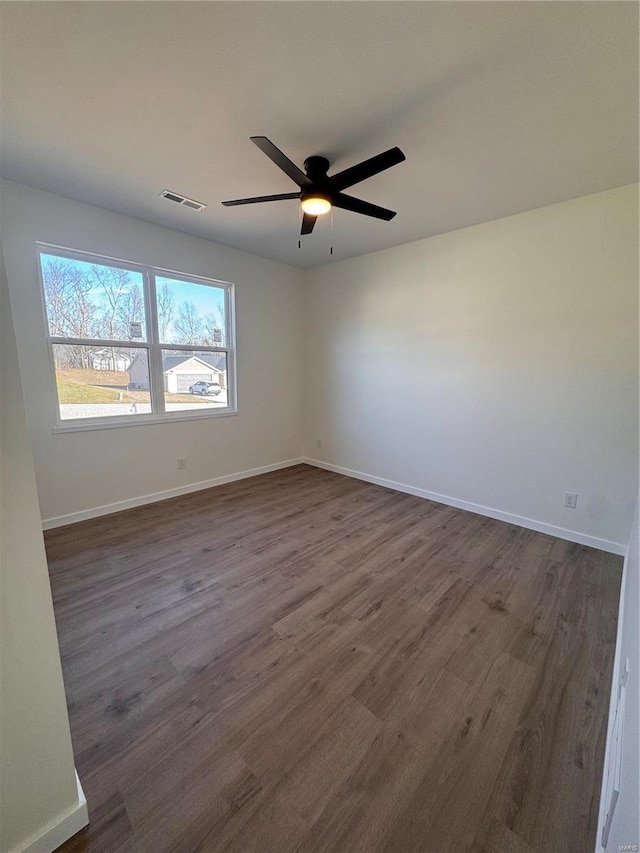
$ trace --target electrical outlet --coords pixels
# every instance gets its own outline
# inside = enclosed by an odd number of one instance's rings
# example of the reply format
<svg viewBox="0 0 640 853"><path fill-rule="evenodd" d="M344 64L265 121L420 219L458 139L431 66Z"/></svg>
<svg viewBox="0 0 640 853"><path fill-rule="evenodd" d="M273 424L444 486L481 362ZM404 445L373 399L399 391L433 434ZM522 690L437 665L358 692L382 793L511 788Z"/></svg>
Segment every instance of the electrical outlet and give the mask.
<svg viewBox="0 0 640 853"><path fill-rule="evenodd" d="M570 508L577 508L577 503L578 495L577 493L565 492L564 506Z"/></svg>
<svg viewBox="0 0 640 853"><path fill-rule="evenodd" d="M186 458L184 457L180 457L177 461L177 466L179 470L183 470L186 469L187 465Z"/></svg>
<svg viewBox="0 0 640 853"><path fill-rule="evenodd" d="M323 448L322 447L322 441L321 439L317 439L316 443L316 447L319 449Z"/></svg>

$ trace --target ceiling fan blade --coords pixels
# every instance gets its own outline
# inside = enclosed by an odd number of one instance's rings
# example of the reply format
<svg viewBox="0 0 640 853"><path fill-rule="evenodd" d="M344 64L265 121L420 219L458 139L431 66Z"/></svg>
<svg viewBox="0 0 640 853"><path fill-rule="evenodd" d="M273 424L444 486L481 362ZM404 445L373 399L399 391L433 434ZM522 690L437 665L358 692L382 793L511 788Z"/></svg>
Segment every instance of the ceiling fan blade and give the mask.
<svg viewBox="0 0 640 853"><path fill-rule="evenodd" d="M338 173L330 178L330 183L335 190L340 191L377 174L407 159L399 147L395 147Z"/></svg>
<svg viewBox="0 0 640 853"><path fill-rule="evenodd" d="M312 233L315 224L318 216L305 213L304 212L303 217L301 231L301 235L304 235Z"/></svg>
<svg viewBox="0 0 640 853"><path fill-rule="evenodd" d="M264 153L289 177L302 188L310 186L311 182L305 173L301 170L281 151L266 137L262 136L249 137L253 143Z"/></svg>
<svg viewBox="0 0 640 853"><path fill-rule="evenodd" d="M221 202L225 206L233 206L282 200L299 199L301 194L302 193L288 193L286 194L279 194L267 196L256 197L241 199L230 200Z"/></svg>
<svg viewBox="0 0 640 853"><path fill-rule="evenodd" d="M388 221L396 216L396 212L390 210L341 193L339 193L331 198L333 206L361 214Z"/></svg>

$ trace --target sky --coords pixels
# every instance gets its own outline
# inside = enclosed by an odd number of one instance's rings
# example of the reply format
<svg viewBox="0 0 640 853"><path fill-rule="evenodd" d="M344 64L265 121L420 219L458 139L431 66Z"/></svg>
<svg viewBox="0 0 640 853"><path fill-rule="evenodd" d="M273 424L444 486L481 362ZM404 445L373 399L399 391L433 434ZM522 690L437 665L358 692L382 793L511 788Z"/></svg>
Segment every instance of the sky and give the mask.
<svg viewBox="0 0 640 853"><path fill-rule="evenodd" d="M186 301L192 302L203 319L209 314L213 314L219 323L224 316L225 288L182 281L178 279L157 275L156 281L158 295L165 282L170 287L174 302L173 312L175 317L180 305ZM90 275L92 267L97 266L107 267L109 265L83 261L47 254L41 253L43 265L48 261L64 261L84 273ZM107 306L103 290L99 286L93 288L89 291L91 300L99 309ZM137 285L142 288L144 278L140 272L130 270L128 273L131 286Z"/></svg>
<svg viewBox="0 0 640 853"><path fill-rule="evenodd" d="M166 281L169 285L174 298L176 308L184 301L193 302L202 317L212 313L221 318L224 314L224 289L211 286L190 283L164 277L157 276L156 280L158 292Z"/></svg>

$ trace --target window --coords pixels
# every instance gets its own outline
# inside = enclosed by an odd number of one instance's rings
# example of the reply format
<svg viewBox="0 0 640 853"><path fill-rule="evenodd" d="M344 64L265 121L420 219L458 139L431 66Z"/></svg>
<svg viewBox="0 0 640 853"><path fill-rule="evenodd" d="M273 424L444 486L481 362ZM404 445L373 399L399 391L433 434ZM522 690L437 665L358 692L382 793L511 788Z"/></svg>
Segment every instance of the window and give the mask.
<svg viewBox="0 0 640 853"><path fill-rule="evenodd" d="M228 414L235 412L235 364L233 314L233 285L39 244L38 253L52 367L55 378L58 429L99 427Z"/></svg>

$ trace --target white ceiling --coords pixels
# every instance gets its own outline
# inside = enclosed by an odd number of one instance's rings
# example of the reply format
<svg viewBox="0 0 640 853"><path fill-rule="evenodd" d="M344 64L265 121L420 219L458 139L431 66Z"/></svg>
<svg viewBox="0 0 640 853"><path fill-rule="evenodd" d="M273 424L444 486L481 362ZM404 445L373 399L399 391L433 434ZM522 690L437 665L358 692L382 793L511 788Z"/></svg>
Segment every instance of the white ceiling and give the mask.
<svg viewBox="0 0 640 853"><path fill-rule="evenodd" d="M329 262L330 226L326 216L298 250L299 210L295 201L231 208L221 207L222 199L293 191L297 188L249 140L250 135L266 135L299 165L311 154L327 155L335 172L398 144L408 161L350 189L348 193L399 211L390 223L336 210L333 219L334 259L341 259L636 181L638 177L638 4L622 2L2 2L2 124L1 171L5 177L303 267ZM199 214L157 197L164 187L205 202L209 209Z"/></svg>

